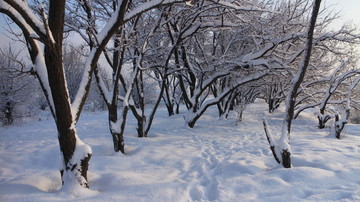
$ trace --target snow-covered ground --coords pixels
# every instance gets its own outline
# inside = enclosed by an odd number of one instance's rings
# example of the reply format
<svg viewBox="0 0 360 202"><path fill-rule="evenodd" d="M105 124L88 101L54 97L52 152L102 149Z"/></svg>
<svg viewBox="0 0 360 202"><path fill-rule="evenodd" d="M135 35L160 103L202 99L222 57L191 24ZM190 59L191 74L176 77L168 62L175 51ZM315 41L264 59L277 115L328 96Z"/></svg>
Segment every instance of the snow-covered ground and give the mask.
<svg viewBox="0 0 360 202"><path fill-rule="evenodd" d="M341 141L329 136L329 129L321 130L317 129L313 114L305 114L294 121L291 140L293 169L284 169L275 162L270 150L260 121L263 115L269 116L269 123L274 134L280 129L282 121L282 113L266 114L265 104L257 102L246 109L242 123L236 125L234 119L226 120L218 120L215 107L211 109L198 122L193 130L184 126L183 114L169 117L163 107L159 110L148 138L136 138L135 119L129 118L125 140L127 155L115 154L112 150L112 143L108 129L106 112L88 113L84 112L77 127L80 138L91 146L93 151L88 175L90 190L84 191L75 190L70 194L62 191L59 170L59 151L55 126L51 118L40 121L0 129L0 201L115 201L249 201L360 201L360 125L346 125Z"/></svg>

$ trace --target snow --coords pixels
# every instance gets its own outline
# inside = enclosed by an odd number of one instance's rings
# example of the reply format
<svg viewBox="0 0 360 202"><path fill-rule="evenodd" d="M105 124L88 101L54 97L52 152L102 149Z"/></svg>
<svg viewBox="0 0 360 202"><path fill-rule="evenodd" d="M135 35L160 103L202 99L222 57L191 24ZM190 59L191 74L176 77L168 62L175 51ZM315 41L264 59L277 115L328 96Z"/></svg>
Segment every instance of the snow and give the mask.
<svg viewBox="0 0 360 202"><path fill-rule="evenodd" d="M121 118L120 120L118 120L115 122L110 121L111 132L112 131L114 133L120 133L121 128L120 130L120 128L122 120Z"/></svg>
<svg viewBox="0 0 360 202"><path fill-rule="evenodd" d="M48 98L52 109L55 109L54 104L53 98L49 82L48 77L48 75L45 60L43 53L40 51L39 51L36 57L36 59L34 65L34 70L36 71L39 78L43 84L44 87L48 96L47 95L47 100ZM37 47L41 47L39 43L38 42L34 42L39 46ZM38 49L41 50L41 48Z"/></svg>
<svg viewBox="0 0 360 202"><path fill-rule="evenodd" d="M275 161L264 133L262 119L265 115L269 123L269 128L275 135L280 132L284 114L284 107L272 114L267 113L266 105L259 100L245 108L243 121L235 125L236 114L230 114L229 120L218 120L216 107L211 107L199 120L194 128L190 129L184 126L183 114L168 117L165 106L160 106L148 138L137 138L135 117L129 116L125 133L125 145L126 155L113 152L112 139L108 131L107 112L84 112L77 125L77 131L81 139L93 149L88 175L90 190L82 189L74 187L70 190L61 187L59 168L60 155L55 124L50 115L46 116L40 121L0 129L0 201L163 201L339 201L360 201L360 125L346 124L341 141L329 136L330 128L318 130L316 117L312 114L303 113L294 121L291 136L292 161L293 169L284 169Z"/></svg>
<svg viewBox="0 0 360 202"><path fill-rule="evenodd" d="M136 16L146 11L157 7L160 5L166 5L172 3L179 2L183 2L180 0L152 0L142 3L142 4L137 6L131 10L126 13L124 17L124 21L127 21Z"/></svg>

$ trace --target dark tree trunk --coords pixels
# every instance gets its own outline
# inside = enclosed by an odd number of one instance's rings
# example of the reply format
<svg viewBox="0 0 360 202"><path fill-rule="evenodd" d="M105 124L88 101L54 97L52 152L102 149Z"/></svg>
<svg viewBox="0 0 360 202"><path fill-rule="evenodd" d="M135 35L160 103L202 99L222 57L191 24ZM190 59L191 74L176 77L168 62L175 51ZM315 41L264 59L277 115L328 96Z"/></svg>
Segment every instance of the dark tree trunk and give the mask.
<svg viewBox="0 0 360 202"><path fill-rule="evenodd" d="M170 85L168 80L166 77L165 81L167 85L165 87L165 93L162 97L163 99L168 112L169 117L170 116L174 115L174 103L170 98L170 94L169 90L170 91L169 87Z"/></svg>
<svg viewBox="0 0 360 202"><path fill-rule="evenodd" d="M238 112L237 122L241 122L242 120L243 113L243 109L239 109L241 110Z"/></svg>
<svg viewBox="0 0 360 202"><path fill-rule="evenodd" d="M179 109L180 105L180 103L176 103L176 112L174 113L179 114L180 113Z"/></svg>
<svg viewBox="0 0 360 202"><path fill-rule="evenodd" d="M48 77L50 87L55 108L56 124L57 126L60 149L62 153L64 161L65 171L74 173L81 186L88 187L87 180L88 163L91 157L91 153L86 154L83 159L80 159L81 162L77 162L77 159L72 159L77 143L77 137L74 125L68 91L67 91L62 59L62 48L65 7L65 0L51 0L49 6L49 15L48 19L49 28L51 31L54 42L52 42L50 36L48 36L48 40L45 44L45 62L47 67ZM75 173L80 171L80 176ZM84 181L80 178L82 177L86 180Z"/></svg>
<svg viewBox="0 0 360 202"><path fill-rule="evenodd" d="M286 112L285 110L286 115L283 124L282 133L278 144L276 145L272 139L272 138L267 127L266 128L267 123L265 121L264 124L265 132L267 135L269 143L275 158L278 163L280 160L274 151L273 147L277 146L280 151L281 155L281 162L284 168L291 168L291 154L289 142L290 138L291 124L293 119L296 101L297 93L300 86L303 80L308 66L310 61L311 54L313 42L313 35L318 14L321 2L321 0L315 0L314 3L309 25L307 36L306 45L306 49L304 55L304 57L301 62L297 72L292 81L289 94L287 96L286 105L287 103Z"/></svg>
<svg viewBox="0 0 360 202"><path fill-rule="evenodd" d="M296 100L298 92L298 90L305 76L310 60L313 43L313 36L316 22L321 2L321 0L315 0L308 30L307 37L305 54L300 67L296 75L299 78L297 78L291 82L292 87L289 93L287 100L287 108L285 121L288 134L289 135L290 135L291 125L294 115Z"/></svg>
<svg viewBox="0 0 360 202"><path fill-rule="evenodd" d="M3 111L5 115L5 120L4 124L6 125L10 125L12 124L14 119L13 116L13 110L12 103L8 101L9 102L6 102L5 106L3 110Z"/></svg>
<svg viewBox="0 0 360 202"><path fill-rule="evenodd" d="M189 65L188 60L186 50L184 46L181 46L182 55L182 59L185 67L186 68L188 69L189 79L190 77L188 84L189 82L190 97L192 97L194 96L194 92L196 87L195 88L196 82L196 77L194 73L190 67L190 63Z"/></svg>
<svg viewBox="0 0 360 202"><path fill-rule="evenodd" d="M282 150L281 154L282 158L282 164L284 168L291 168L291 157L290 159L291 153L287 150Z"/></svg>
<svg viewBox="0 0 360 202"><path fill-rule="evenodd" d="M275 98L269 98L269 104L268 102L269 109L269 113L273 113L280 105L281 101L281 99Z"/></svg>
<svg viewBox="0 0 360 202"><path fill-rule="evenodd" d="M174 108L173 110L174 106L173 104L168 105L167 103L166 106L168 112L168 116L172 116L176 113L174 113Z"/></svg>
<svg viewBox="0 0 360 202"><path fill-rule="evenodd" d="M124 146L124 142L123 133L119 132L121 131L114 129L118 126L115 125L120 123L117 123L118 119L117 110L117 105L109 105L108 108L109 117L108 117L110 133L111 133L113 139L114 151L117 152L121 151L119 152L125 153Z"/></svg>
<svg viewBox="0 0 360 202"><path fill-rule="evenodd" d="M144 121L145 117L142 118L138 120L138 124L137 129L138 137L147 137L147 134L145 134L144 129Z"/></svg>
<svg viewBox="0 0 360 202"><path fill-rule="evenodd" d="M144 125L146 121L146 116L143 114L138 114L136 107L132 105L129 106L131 110L137 121L137 128L136 128L138 135L139 139L141 137L147 137L147 135L145 131Z"/></svg>

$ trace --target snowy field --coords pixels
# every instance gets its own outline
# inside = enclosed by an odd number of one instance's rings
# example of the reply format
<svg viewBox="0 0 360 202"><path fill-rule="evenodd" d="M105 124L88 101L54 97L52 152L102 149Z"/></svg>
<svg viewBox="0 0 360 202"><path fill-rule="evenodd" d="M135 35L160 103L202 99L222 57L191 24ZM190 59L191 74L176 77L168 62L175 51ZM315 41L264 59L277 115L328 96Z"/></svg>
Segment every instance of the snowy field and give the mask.
<svg viewBox="0 0 360 202"><path fill-rule="evenodd" d="M242 123L236 125L233 118L226 120L218 120L215 107L211 109L198 122L193 130L184 126L183 115L168 117L164 107L159 110L148 138L137 139L135 129L135 120L130 116L125 137L126 155L116 154L112 151L112 144L107 125L107 112L83 112L77 127L80 138L91 146L93 151L88 174L90 190L86 191L73 190L72 195L62 191L59 170L59 150L54 122L49 116L40 121L0 129L0 201L127 201L167 201L302 201L360 201L360 125L347 125L343 132L343 138L339 140L328 136L329 129L319 130L316 126L317 122L312 114L304 114L294 121L291 140L293 169L284 169L275 162L266 139L260 119L266 109L265 103L255 103L246 109ZM280 128L282 121L282 112L277 112L268 116L273 133Z"/></svg>

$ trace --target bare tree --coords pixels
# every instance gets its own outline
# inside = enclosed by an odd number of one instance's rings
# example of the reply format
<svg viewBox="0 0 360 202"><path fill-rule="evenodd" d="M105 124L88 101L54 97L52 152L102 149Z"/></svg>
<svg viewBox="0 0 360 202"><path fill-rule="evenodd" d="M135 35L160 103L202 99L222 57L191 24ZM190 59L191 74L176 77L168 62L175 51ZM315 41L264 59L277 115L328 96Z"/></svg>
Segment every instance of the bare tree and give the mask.
<svg viewBox="0 0 360 202"><path fill-rule="evenodd" d="M70 99L72 102L75 98L76 92L78 91L82 75L83 75L83 69L85 61L85 60L84 56L80 53L81 49L79 48L74 47L70 45L65 45L63 49L63 56L65 76L69 93Z"/></svg>
<svg viewBox="0 0 360 202"><path fill-rule="evenodd" d="M116 1L99 1L93 2L83 1L75 2L68 7L72 7L67 23L67 27L71 31L77 32L82 37L89 47L90 53L97 49L100 40L102 41L99 27L103 27L103 22L112 21L113 13L117 13L120 9L120 15L117 16L117 28L111 29L112 37L103 44L102 53L110 67L112 74L110 83L106 83L100 74L102 66L94 64L95 75L98 86L108 108L109 114L108 119L110 132L112 136L115 151L125 152L124 147L123 135L127 117L128 110L131 109L138 121L138 128L139 136L145 136L151 125L158 103L154 105L153 109L147 121L144 114L143 99L142 87L143 70L149 67L144 66L143 59L148 56L143 54L148 50L148 40L157 28L159 21L153 21L151 19L157 16L158 7L169 5L184 1L178 0L157 1L155 0L139 4L135 1L123 1L121 4ZM131 64L133 68L129 77L124 76L125 66ZM139 98L138 101L141 110L136 109L134 102L134 98ZM120 99L122 103L122 108L120 116L117 112ZM138 29L138 24L141 19L148 17L142 23ZM149 15L141 15L148 11ZM139 94L134 93L135 87ZM150 29L145 31L144 26ZM135 36L141 33L141 37ZM119 95L121 89L123 94ZM95 14L98 18L94 18ZM149 24L155 22L154 25ZM108 42L112 42L111 46ZM109 27L104 26L104 29Z"/></svg>
<svg viewBox="0 0 360 202"><path fill-rule="evenodd" d="M33 102L37 101L35 97L36 93L36 85L34 85L35 77L30 75L33 73L27 70L25 63L20 60L20 52L14 52L10 46L6 48L0 49L0 115L0 119L4 125L8 125L12 124L15 120L20 118L31 112L30 109L34 108L35 103ZM24 111L19 109L21 105L29 109Z"/></svg>
<svg viewBox="0 0 360 202"><path fill-rule="evenodd" d="M88 163L91 156L91 151L90 147L82 142L76 134L73 110L69 101L69 96L64 75L62 56L63 30L65 7L65 1L50 1L48 5L40 4L35 5L39 16L32 13L29 5L21 1L14 1L10 0L2 4L0 11L9 16L21 29L29 48L29 52L34 66L34 70L39 80L48 101L56 123L58 132L58 137L63 160L63 168L61 172L63 182L68 185L77 184L84 187L88 187L87 176ZM44 46L44 51L41 47L39 40Z"/></svg>
<svg viewBox="0 0 360 202"><path fill-rule="evenodd" d="M310 61L310 59L313 43L313 37L315 25L320 8L321 0L315 0L313 4L313 8L307 32L306 46L303 58L299 64L298 70L296 74L292 79L291 82L289 94L287 96L286 101L286 105L285 116L283 124L280 138L276 145L268 128L266 120L263 122L266 135L275 159L279 163L280 163L286 168L291 168L291 149L289 144L290 138L291 124L293 119L295 107L297 92L303 80Z"/></svg>
<svg viewBox="0 0 360 202"><path fill-rule="evenodd" d="M84 73L79 88L71 104L64 74L62 55L62 50L64 28L65 6L65 0L51 0L47 3L41 4L36 1L31 7L27 2L19 0L6 0L0 3L0 12L10 17L20 28L25 38L32 62L34 71L38 78L48 102L57 126L59 143L63 159L63 168L61 171L63 182L68 185L79 185L83 187L88 187L87 178L88 163L91 156L91 148L80 140L76 133L75 126L80 115L89 91L92 76L101 54L113 36L124 23L135 16L140 14L162 4L176 2L174 1L165 1L167 2L152 1L141 4L138 9L128 10L125 16L127 1L123 1L115 2L116 8L109 19L104 23L101 31L91 33L92 41L94 45L91 50L85 61L84 68ZM35 8L35 12L32 11L30 7ZM79 1L80 4L85 1Z"/></svg>
<svg viewBox="0 0 360 202"><path fill-rule="evenodd" d="M340 114L339 112L340 110L334 107L332 107L329 109L333 112L334 116L334 122L332 127L331 128L331 135L337 137L335 138L340 139L340 137L341 133L345 126L348 122L350 116L351 100L352 92L358 84L360 81L360 76L357 76L351 84L349 85L346 98L346 103L344 109L344 111Z"/></svg>
<svg viewBox="0 0 360 202"><path fill-rule="evenodd" d="M284 75L270 75L269 77L265 77L266 80L269 79L270 81L265 81L264 88L264 99L267 103L268 105L268 109L269 113L271 113L275 111L285 99L285 94L287 87L287 83L288 83L287 79L284 79Z"/></svg>

